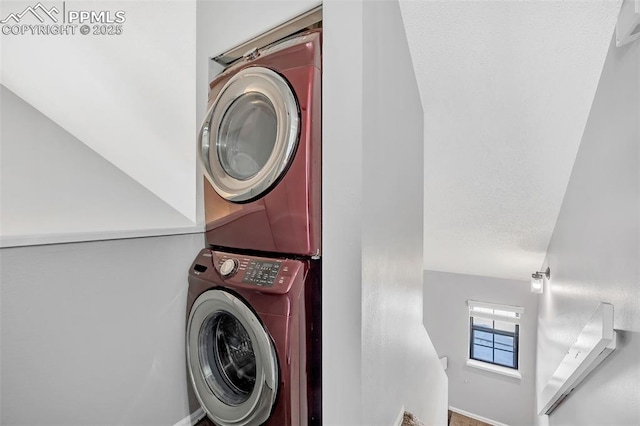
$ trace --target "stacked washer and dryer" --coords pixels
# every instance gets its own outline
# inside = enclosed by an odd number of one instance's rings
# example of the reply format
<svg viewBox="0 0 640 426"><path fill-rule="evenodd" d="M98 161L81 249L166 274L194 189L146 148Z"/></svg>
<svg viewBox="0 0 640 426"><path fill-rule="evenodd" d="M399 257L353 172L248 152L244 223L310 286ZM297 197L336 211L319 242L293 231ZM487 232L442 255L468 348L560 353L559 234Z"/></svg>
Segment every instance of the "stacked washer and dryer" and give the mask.
<svg viewBox="0 0 640 426"><path fill-rule="evenodd" d="M200 252L189 270L188 314L186 343L188 368L195 394L208 417L219 426L264 424L281 426L321 424L321 63L321 30L314 30L301 33L251 53L226 69L210 83L209 108L199 136L199 154L206 179L204 184L207 247Z"/></svg>

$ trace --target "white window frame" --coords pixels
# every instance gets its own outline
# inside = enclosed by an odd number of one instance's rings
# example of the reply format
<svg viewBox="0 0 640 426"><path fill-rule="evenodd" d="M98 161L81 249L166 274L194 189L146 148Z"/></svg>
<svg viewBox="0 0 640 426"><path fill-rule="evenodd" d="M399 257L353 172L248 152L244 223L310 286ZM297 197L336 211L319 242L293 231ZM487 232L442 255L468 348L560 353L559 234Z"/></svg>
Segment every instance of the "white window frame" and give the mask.
<svg viewBox="0 0 640 426"><path fill-rule="evenodd" d="M471 300L467 300L468 310L467 359L466 364L467 366L518 379L522 378L520 371L520 345L522 333L521 322L524 311L523 307L493 303ZM474 359L471 359L471 347L472 343L471 336L472 331L471 322L472 317L505 322L513 323L519 326L518 337L517 369L502 366ZM507 312L514 315L503 315L495 312L498 311ZM482 312L483 309L487 310L491 310L494 312Z"/></svg>

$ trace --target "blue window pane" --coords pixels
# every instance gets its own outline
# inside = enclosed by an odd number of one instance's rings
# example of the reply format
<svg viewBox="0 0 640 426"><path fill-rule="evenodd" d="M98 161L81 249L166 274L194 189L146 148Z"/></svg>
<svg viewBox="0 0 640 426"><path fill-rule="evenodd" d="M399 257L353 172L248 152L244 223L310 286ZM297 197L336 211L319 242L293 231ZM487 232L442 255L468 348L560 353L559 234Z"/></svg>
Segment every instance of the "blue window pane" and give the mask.
<svg viewBox="0 0 640 426"><path fill-rule="evenodd" d="M513 347L496 344L495 347L496 351L497 350L507 351L513 353Z"/></svg>
<svg viewBox="0 0 640 426"><path fill-rule="evenodd" d="M496 334L495 336L495 340L496 344L501 344L506 346L513 347L513 341L514 341L513 337Z"/></svg>
<svg viewBox="0 0 640 426"><path fill-rule="evenodd" d="M499 364L513 368L515 367L514 364L514 360L513 351L507 352L509 351L496 350L494 352L495 360L493 361L497 364Z"/></svg>
<svg viewBox="0 0 640 426"><path fill-rule="evenodd" d="M476 330L475 332L474 330L474 344L478 344L488 346L493 346L493 333L485 332Z"/></svg>
<svg viewBox="0 0 640 426"><path fill-rule="evenodd" d="M498 343L496 338L495 348L498 349L510 351L514 352L513 351L513 345L511 344L506 344ZM497 335L496 337L498 337Z"/></svg>
<svg viewBox="0 0 640 426"><path fill-rule="evenodd" d="M474 345L473 349L474 353L474 359L481 360L479 361L493 362L493 349L478 345Z"/></svg>

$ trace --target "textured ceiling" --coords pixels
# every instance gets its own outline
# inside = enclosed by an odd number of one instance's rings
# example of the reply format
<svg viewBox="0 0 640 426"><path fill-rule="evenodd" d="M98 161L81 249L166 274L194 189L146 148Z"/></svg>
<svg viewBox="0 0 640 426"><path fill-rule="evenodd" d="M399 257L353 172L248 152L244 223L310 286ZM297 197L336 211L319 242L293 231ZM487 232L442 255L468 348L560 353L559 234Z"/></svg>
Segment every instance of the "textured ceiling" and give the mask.
<svg viewBox="0 0 640 426"><path fill-rule="evenodd" d="M401 7L425 115L425 269L524 280L541 265L555 224L613 32L621 1L411 1L401 0Z"/></svg>

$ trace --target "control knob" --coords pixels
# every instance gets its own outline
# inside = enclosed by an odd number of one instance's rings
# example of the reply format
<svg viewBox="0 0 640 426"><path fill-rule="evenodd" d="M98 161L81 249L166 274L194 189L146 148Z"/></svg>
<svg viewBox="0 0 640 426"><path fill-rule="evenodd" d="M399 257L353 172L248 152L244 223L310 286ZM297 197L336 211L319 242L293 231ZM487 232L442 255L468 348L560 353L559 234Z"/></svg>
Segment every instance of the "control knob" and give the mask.
<svg viewBox="0 0 640 426"><path fill-rule="evenodd" d="M227 278L233 276L237 271L238 267L238 263L237 259L228 259L224 260L220 267L220 272L222 276L222 277Z"/></svg>

